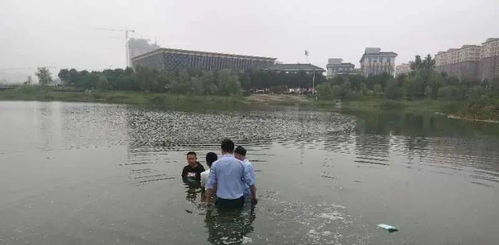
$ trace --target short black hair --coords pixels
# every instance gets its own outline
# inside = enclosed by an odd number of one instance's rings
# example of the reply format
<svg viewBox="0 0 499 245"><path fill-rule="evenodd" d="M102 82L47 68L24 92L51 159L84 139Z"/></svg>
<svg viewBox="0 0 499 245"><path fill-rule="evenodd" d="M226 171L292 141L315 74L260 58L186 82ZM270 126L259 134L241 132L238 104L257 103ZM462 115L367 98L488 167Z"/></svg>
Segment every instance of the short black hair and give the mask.
<svg viewBox="0 0 499 245"><path fill-rule="evenodd" d="M236 147L234 152L239 154L243 156L247 156L246 155L247 150L243 147L242 146L238 146Z"/></svg>
<svg viewBox="0 0 499 245"><path fill-rule="evenodd" d="M232 153L234 150L234 142L231 140L226 138L226 139L223 140L221 144L221 148L223 152Z"/></svg>
<svg viewBox="0 0 499 245"><path fill-rule="evenodd" d="M209 167L211 167L212 163L216 161L218 158L217 154L213 152L210 152L206 154L206 162Z"/></svg>
<svg viewBox="0 0 499 245"><path fill-rule="evenodd" d="M190 152L189 152L185 155L189 156L187 155L192 155L196 156L198 155L194 152L192 151Z"/></svg>

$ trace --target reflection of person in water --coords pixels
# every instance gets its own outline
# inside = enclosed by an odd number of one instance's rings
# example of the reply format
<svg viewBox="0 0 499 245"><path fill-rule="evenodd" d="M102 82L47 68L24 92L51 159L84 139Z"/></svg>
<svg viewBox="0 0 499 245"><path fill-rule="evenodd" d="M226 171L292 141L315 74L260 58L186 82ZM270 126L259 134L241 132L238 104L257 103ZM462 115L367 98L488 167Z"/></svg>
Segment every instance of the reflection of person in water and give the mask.
<svg viewBox="0 0 499 245"><path fill-rule="evenodd" d="M256 217L254 211L254 205L247 206L242 209L221 210L207 209L205 221L208 230L208 242L215 244L243 244L245 237L254 230L252 224Z"/></svg>

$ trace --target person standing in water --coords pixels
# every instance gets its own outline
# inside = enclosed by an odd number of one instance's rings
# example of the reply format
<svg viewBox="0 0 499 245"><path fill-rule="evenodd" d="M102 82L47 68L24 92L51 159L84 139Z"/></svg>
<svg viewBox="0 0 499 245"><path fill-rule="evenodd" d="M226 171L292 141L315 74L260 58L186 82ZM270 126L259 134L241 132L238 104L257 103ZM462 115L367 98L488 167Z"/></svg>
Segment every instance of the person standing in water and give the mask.
<svg viewBox="0 0 499 245"><path fill-rule="evenodd" d="M252 180L248 173L245 169L241 161L237 160L233 155L234 151L234 144L230 139L226 139L221 142L222 157L213 163L206 186L206 197L208 206L212 203L212 196L215 192L217 199L215 204L218 209L235 209L242 208L244 204L244 189L246 188L245 183L249 186L253 203L257 202L255 183Z"/></svg>
<svg viewBox="0 0 499 245"><path fill-rule="evenodd" d="M208 167L208 169L201 173L201 178L200 183L202 188L205 189L205 188L211 168L213 162L215 162L218 158L217 154L213 152L210 152L206 154L206 163Z"/></svg>
<svg viewBox="0 0 499 245"><path fill-rule="evenodd" d="M250 182L254 182L256 186L256 177L252 163L246 158L246 155L247 151L244 147L240 146L237 146L234 152L234 157L242 162L246 173L251 179ZM245 183L244 197L247 198L251 198L251 194L250 187L246 184Z"/></svg>
<svg viewBox="0 0 499 245"><path fill-rule="evenodd" d="M188 183L197 182L199 183L201 179L201 173L205 171L204 167L197 161L197 156L195 152L188 152L187 155L187 164L183 169L182 174L182 178L184 182Z"/></svg>

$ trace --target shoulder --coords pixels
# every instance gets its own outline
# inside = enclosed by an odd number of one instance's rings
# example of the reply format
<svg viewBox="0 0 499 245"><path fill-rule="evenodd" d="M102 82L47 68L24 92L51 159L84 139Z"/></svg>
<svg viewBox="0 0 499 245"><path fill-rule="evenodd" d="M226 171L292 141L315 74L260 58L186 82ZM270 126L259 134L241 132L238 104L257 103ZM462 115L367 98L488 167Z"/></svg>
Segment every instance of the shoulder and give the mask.
<svg viewBox="0 0 499 245"><path fill-rule="evenodd" d="M229 161L236 163L237 162L239 164L244 166L244 162L234 157L233 157L229 159L231 160Z"/></svg>
<svg viewBox="0 0 499 245"><path fill-rule="evenodd" d="M196 162L198 167L204 168L204 167L200 162Z"/></svg>
<svg viewBox="0 0 499 245"><path fill-rule="evenodd" d="M213 167L221 164L222 162L223 164L223 159L219 159L214 162L213 162L211 167L213 170Z"/></svg>
<svg viewBox="0 0 499 245"><path fill-rule="evenodd" d="M246 160L242 161L245 166L251 166L252 164L249 160L245 159Z"/></svg>
<svg viewBox="0 0 499 245"><path fill-rule="evenodd" d="M205 171L203 172L199 175L203 178L207 177L209 174L209 172Z"/></svg>

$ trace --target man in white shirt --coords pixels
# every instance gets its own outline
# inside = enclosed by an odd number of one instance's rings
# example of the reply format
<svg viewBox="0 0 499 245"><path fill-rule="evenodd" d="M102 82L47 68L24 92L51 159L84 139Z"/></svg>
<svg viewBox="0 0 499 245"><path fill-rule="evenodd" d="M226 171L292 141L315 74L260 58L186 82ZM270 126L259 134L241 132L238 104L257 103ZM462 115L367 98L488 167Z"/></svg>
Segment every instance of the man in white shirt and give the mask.
<svg viewBox="0 0 499 245"><path fill-rule="evenodd" d="M208 165L208 169L205 171L201 173L201 176L200 183L203 190L203 191L205 190L205 186L207 182L209 174L210 174L211 167L213 162L215 162L218 158L217 154L213 152L210 152L206 154L206 164Z"/></svg>
<svg viewBox="0 0 499 245"><path fill-rule="evenodd" d="M245 148L241 146L237 146L234 152L234 157L242 162L244 167L244 170L250 178L252 183L256 183L256 176L252 164L246 157L247 150ZM244 191L244 197L247 198L251 197L251 193L250 188L247 184L246 187Z"/></svg>

